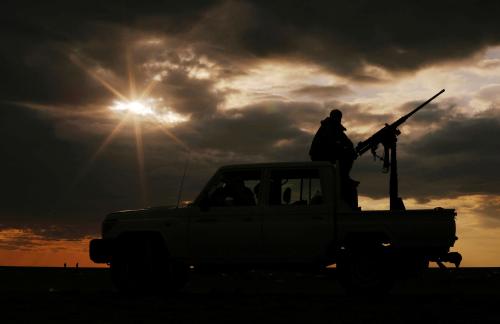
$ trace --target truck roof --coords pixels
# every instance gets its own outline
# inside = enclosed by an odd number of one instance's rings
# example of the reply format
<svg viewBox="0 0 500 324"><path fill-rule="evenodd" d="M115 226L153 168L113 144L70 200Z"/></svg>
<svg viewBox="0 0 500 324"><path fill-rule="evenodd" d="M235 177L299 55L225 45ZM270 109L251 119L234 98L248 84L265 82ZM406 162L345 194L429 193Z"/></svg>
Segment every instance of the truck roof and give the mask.
<svg viewBox="0 0 500 324"><path fill-rule="evenodd" d="M248 169L261 168L292 168L315 167L334 167L335 165L330 162L326 161L298 161L294 162L272 162L260 163L244 164L240 164L228 165L220 167L219 170L223 171L228 170Z"/></svg>

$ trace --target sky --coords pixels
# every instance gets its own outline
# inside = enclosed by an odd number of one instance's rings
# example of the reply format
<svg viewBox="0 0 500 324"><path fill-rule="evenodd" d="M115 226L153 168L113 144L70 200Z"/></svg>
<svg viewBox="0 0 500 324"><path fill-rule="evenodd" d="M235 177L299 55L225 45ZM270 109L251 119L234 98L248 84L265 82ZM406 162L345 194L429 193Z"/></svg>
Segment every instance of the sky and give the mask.
<svg viewBox="0 0 500 324"><path fill-rule="evenodd" d="M500 3L493 1L412 1L214 1L150 2L6 1L0 14L0 85L0 173L0 265L55 266L68 265L94 266L88 258L88 240L100 236L100 223L109 211L175 204L183 171L187 165L182 201L192 200L217 168L225 164L274 161L306 161L314 133L331 109L341 109L346 133L356 144L443 89L447 90L402 126L398 142L400 193L408 208L457 208L457 242L453 250L462 252L465 266L500 266L500 92ZM382 165L367 154L357 159L350 176L359 181L360 204L364 210L388 208L388 175L381 173Z"/></svg>

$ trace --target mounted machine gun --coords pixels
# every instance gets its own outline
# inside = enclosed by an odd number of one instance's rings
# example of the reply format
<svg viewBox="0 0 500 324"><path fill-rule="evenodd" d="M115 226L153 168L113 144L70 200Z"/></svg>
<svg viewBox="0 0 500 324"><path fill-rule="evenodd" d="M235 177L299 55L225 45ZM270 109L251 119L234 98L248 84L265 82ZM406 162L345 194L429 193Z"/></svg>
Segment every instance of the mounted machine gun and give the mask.
<svg viewBox="0 0 500 324"><path fill-rule="evenodd" d="M404 204L398 193L397 155L397 149L396 145L397 141L397 136L401 133L398 128L400 126L410 117L437 97L445 91L443 88L442 90L407 114L403 116L391 124L387 124L365 141L359 142L355 149L357 156L360 156L370 149L375 159L378 157L383 160L383 172L387 172L390 171L390 180L389 184L390 188L390 210L405 210ZM384 157L379 157L376 152L376 151L380 143L384 146Z"/></svg>

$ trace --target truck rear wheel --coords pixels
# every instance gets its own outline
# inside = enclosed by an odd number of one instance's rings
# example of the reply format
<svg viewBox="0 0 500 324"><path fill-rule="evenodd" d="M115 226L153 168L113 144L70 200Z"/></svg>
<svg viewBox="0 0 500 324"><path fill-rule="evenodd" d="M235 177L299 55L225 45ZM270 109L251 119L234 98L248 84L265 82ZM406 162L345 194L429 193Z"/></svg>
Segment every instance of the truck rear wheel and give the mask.
<svg viewBox="0 0 500 324"><path fill-rule="evenodd" d="M387 293L391 289L394 280L390 264L383 248L374 248L354 249L344 250L337 263L337 269L340 282L343 287L350 293L361 294Z"/></svg>
<svg viewBox="0 0 500 324"><path fill-rule="evenodd" d="M117 246L111 262L111 274L112 280L117 289L124 292L135 292L158 293L173 292L182 288L187 281L187 267L182 266L180 263L174 262L168 257L166 249L162 242L157 242L157 240L140 238L142 239L133 239L121 240Z"/></svg>

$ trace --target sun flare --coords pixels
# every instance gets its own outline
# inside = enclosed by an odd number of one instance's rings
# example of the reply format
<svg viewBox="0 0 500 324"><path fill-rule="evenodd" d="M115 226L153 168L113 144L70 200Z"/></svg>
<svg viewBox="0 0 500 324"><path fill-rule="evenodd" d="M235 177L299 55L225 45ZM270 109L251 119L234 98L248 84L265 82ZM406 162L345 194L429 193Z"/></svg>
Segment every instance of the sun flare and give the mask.
<svg viewBox="0 0 500 324"><path fill-rule="evenodd" d="M124 101L116 100L110 108L112 110L118 112L131 113L135 115L141 116L163 124L170 125L181 123L189 120L189 116L182 115L175 112L171 109L162 105L162 99L147 98L149 99Z"/></svg>
<svg viewBox="0 0 500 324"><path fill-rule="evenodd" d="M149 107L146 103L139 101L115 101L111 109L117 111L131 112L138 115L145 116L151 115L154 114L154 113L151 107Z"/></svg>
<svg viewBox="0 0 500 324"><path fill-rule="evenodd" d="M179 124L189 121L191 117L189 114L180 114L174 111L171 107L167 106L161 97L157 98L148 97L159 81L153 78L143 89L137 89L135 80L133 63L130 51L127 51L127 69L129 89L128 90L128 95L123 93L112 85L106 78L98 73L92 68L86 66L81 58L76 55L69 55L71 61L88 73L94 79L111 93L116 98L107 108L121 117L119 121L116 125L97 148L86 164L82 165L70 188L74 188L93 166L94 163L105 150L113 141L130 119L129 117L133 116L133 123L136 142L136 154L139 179L140 183L142 203L148 205L149 198L147 180L145 169L143 134L142 122L160 124L159 129L174 142L190 153L190 148L173 133L170 129Z"/></svg>

